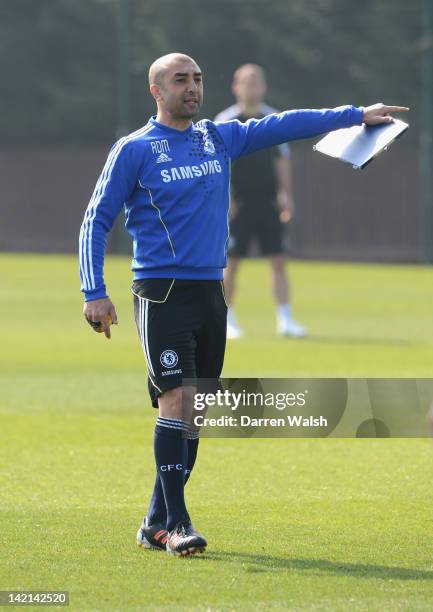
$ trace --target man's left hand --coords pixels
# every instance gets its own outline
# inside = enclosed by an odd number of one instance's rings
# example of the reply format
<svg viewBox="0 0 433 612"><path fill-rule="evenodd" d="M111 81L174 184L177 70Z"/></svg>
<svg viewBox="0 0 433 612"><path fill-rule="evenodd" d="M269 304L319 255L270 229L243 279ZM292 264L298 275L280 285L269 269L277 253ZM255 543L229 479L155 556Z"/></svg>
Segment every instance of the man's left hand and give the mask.
<svg viewBox="0 0 433 612"><path fill-rule="evenodd" d="M385 123L390 123L394 120L390 113L408 112L410 110L408 107L396 106L387 106L382 103L378 103L364 108L363 120L365 124L370 125L375 125Z"/></svg>

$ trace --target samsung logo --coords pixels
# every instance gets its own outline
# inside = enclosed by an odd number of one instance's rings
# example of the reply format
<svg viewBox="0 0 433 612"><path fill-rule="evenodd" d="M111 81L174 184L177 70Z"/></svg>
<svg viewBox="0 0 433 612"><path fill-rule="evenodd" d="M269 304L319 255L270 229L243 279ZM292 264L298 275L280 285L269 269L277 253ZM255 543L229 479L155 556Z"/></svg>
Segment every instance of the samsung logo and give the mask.
<svg viewBox="0 0 433 612"><path fill-rule="evenodd" d="M217 159L203 162L199 165L185 166L173 167L169 169L160 170L163 182L167 183L172 181L179 180L191 179L217 173L222 173L222 167Z"/></svg>

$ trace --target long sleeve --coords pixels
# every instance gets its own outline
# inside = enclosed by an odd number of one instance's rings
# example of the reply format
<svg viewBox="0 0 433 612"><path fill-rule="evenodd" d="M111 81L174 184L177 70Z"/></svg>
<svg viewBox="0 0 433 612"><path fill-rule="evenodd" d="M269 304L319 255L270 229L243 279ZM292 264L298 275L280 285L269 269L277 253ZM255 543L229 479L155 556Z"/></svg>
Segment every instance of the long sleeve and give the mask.
<svg viewBox="0 0 433 612"><path fill-rule="evenodd" d="M107 235L111 229L116 218L125 203L129 198L137 183L139 169L141 162L139 147L134 146L134 142L125 138L118 141L111 150L88 205L80 231L79 249L81 288L87 301L103 298L107 296L103 275L103 269Z"/></svg>
<svg viewBox="0 0 433 612"><path fill-rule="evenodd" d="M222 123L216 122L216 126L225 142L230 156L233 160L241 156L251 153L260 149L283 143L290 140L308 138L339 129L362 124L363 116L363 109L352 106L343 106L333 109L327 109L313 110L309 109L286 111L281 113L269 115L261 119L251 119L244 123L235 120Z"/></svg>

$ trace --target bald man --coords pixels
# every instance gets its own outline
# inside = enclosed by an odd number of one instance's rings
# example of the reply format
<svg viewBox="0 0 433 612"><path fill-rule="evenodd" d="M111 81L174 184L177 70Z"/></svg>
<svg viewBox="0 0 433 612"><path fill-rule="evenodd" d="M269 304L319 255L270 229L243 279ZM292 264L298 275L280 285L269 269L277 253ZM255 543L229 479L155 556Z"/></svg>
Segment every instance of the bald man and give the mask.
<svg viewBox="0 0 433 612"><path fill-rule="evenodd" d="M176 53L161 57L152 64L149 73L150 91L157 105L157 114L141 128L115 143L100 176L84 216L80 234L80 276L85 299L84 316L94 330L111 338L110 326L117 323L116 310L106 291L103 274L106 239L120 210L124 207L126 228L133 238L133 297L136 325L147 363L149 388L152 404L159 409L154 436L156 479L149 508L137 535L137 543L146 548L160 548L179 556L205 550L207 540L194 529L185 503L184 486L194 466L198 445L198 429L192 407L195 390L202 388L203 379L213 379L217 386L224 359L227 311L222 280L228 241L229 180L231 162L254 151L299 138L304 138L362 123L374 124L392 121L390 113L407 109L379 104L365 108L346 106L335 109L287 111L258 120L219 122L204 120L194 123L203 101L202 71L194 60L183 54Z"/></svg>

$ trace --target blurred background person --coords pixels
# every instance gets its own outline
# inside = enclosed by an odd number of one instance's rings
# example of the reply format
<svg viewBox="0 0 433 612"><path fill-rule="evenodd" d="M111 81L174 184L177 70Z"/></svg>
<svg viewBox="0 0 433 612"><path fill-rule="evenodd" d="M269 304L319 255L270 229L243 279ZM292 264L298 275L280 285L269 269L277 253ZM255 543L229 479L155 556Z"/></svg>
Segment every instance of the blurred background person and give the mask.
<svg viewBox="0 0 433 612"><path fill-rule="evenodd" d="M277 308L277 331L279 335L300 338L307 336L307 330L294 320L292 313L289 278L285 268L285 258L283 242L284 234L284 226L294 215L293 187L289 145L285 144L260 151L240 159L232 167L230 215L230 235L227 267L225 271L224 280L226 299L228 306L227 336L230 340L242 337L244 333L237 321L234 308L234 300L236 284L236 276L240 260L248 255L250 244L253 239L257 240L261 254L269 259L272 276L272 289ZM263 102L267 89L264 69L255 64L244 64L234 72L232 90L237 102L217 115L216 120L225 121L236 119L244 122L251 118L260 118L277 111Z"/></svg>

